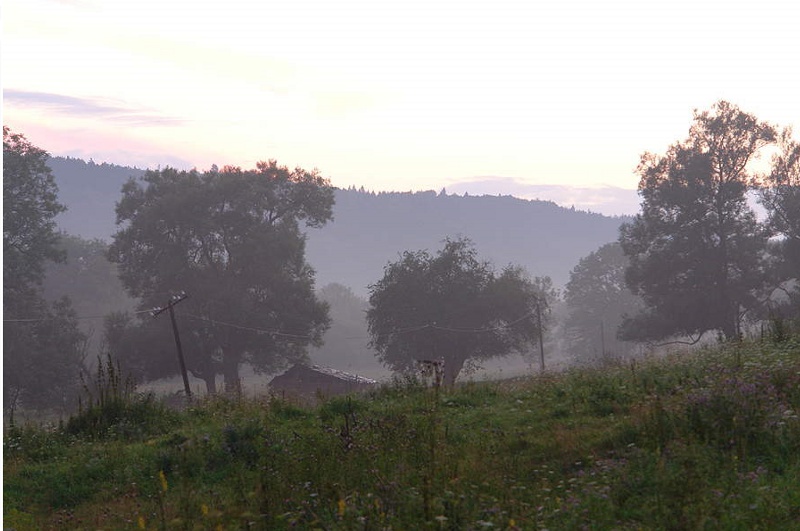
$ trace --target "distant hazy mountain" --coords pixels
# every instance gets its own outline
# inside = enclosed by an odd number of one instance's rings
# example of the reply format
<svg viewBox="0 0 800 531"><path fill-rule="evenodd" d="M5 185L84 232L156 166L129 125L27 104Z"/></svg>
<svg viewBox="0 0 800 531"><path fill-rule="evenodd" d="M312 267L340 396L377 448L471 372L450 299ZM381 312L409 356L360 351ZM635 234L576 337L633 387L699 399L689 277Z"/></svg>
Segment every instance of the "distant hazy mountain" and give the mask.
<svg viewBox="0 0 800 531"><path fill-rule="evenodd" d="M520 265L536 276L549 275L558 286L566 283L570 271L584 255L617 238L618 228L625 219L562 207L550 201L520 199L512 196L460 195L433 192L375 193L352 189L336 191L335 220L322 228L308 231L307 259L317 271L317 287L336 282L352 288L357 295L366 295L368 285L379 280L387 263L398 259L403 251L426 249L435 253L445 238L464 236L472 240L482 258L490 260L499 268L511 263ZM128 178L141 176L145 170L53 156L49 161L59 188L59 198L70 209L56 218L62 230L86 238L110 239L115 229L114 208L123 184Z"/></svg>

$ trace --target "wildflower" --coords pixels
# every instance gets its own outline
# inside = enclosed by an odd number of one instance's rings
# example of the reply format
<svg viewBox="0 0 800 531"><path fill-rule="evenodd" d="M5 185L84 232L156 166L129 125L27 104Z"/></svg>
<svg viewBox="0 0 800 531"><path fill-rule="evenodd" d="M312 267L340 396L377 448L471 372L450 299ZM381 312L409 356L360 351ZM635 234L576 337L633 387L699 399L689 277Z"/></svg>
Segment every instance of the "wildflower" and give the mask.
<svg viewBox="0 0 800 531"><path fill-rule="evenodd" d="M146 529L146 524L145 520L143 516L139 516L138 519L138 528L141 529Z"/></svg>
<svg viewBox="0 0 800 531"><path fill-rule="evenodd" d="M338 515L340 518L344 516L346 508L346 503L344 499L339 499L338 504Z"/></svg>
<svg viewBox="0 0 800 531"><path fill-rule="evenodd" d="M160 483L161 484L162 492L167 492L168 488L168 483L164 473L161 469L158 474Z"/></svg>
<svg viewBox="0 0 800 531"><path fill-rule="evenodd" d="M201 512L203 515L204 516L208 516L209 512L209 509L207 505L206 504L202 504L201 507Z"/></svg>

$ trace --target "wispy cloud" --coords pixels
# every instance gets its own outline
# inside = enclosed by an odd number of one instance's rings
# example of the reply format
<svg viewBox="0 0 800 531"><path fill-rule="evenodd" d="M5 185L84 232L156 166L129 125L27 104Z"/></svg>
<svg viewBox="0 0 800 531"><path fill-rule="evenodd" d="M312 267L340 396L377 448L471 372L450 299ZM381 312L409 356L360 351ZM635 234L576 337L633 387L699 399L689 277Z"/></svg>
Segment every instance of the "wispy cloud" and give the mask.
<svg viewBox="0 0 800 531"><path fill-rule="evenodd" d="M77 97L55 93L7 89L2 92L6 104L40 108L75 117L100 118L130 125L172 126L183 125L185 120L164 115L154 111L105 100Z"/></svg>

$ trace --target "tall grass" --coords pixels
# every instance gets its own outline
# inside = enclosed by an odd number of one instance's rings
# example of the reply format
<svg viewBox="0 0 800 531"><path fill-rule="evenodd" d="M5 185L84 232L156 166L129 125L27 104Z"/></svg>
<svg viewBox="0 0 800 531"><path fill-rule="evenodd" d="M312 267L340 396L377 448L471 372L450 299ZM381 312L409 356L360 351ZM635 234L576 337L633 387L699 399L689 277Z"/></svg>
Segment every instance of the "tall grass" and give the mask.
<svg viewBox="0 0 800 531"><path fill-rule="evenodd" d="M24 444L38 446L38 451L4 453L4 524L21 530L54 528L243 529L792 529L800 524L800 341L789 339L741 344L596 369L578 369L499 382L470 383L451 389L424 386L414 381L401 382L366 395L333 398L311 407L273 398L257 400L217 398L194 404L168 425L155 413L142 417L134 410L125 412L145 425L132 440L116 436L126 421L80 421L91 428L38 431L31 427ZM20 441L6 436L6 448Z"/></svg>
<svg viewBox="0 0 800 531"><path fill-rule="evenodd" d="M149 393L137 393L134 380L123 375L118 364L114 363L109 353L105 361L99 357L96 372L92 380L83 382L84 395L80 398L78 413L70 417L63 430L67 434L94 439L114 438L135 439L169 428L171 417L164 407Z"/></svg>

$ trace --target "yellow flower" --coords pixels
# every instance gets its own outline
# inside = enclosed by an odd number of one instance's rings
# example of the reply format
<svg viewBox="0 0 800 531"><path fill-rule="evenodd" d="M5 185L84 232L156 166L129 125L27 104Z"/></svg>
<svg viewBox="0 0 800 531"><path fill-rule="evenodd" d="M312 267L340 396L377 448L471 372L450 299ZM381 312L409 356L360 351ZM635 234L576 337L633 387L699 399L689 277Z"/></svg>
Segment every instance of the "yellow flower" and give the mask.
<svg viewBox="0 0 800 531"><path fill-rule="evenodd" d="M341 517L344 515L346 507L346 503L344 499L340 499L338 502L338 516Z"/></svg>
<svg viewBox="0 0 800 531"><path fill-rule="evenodd" d="M138 518L138 525L139 529L146 529L146 523L144 517L140 516Z"/></svg>
<svg viewBox="0 0 800 531"><path fill-rule="evenodd" d="M163 470L160 470L158 475L161 486L163 492L167 492L168 488L168 483L164 473Z"/></svg>
<svg viewBox="0 0 800 531"><path fill-rule="evenodd" d="M207 505L206 504L202 504L201 507L201 511L203 515L204 516L208 516L209 512L209 509Z"/></svg>

